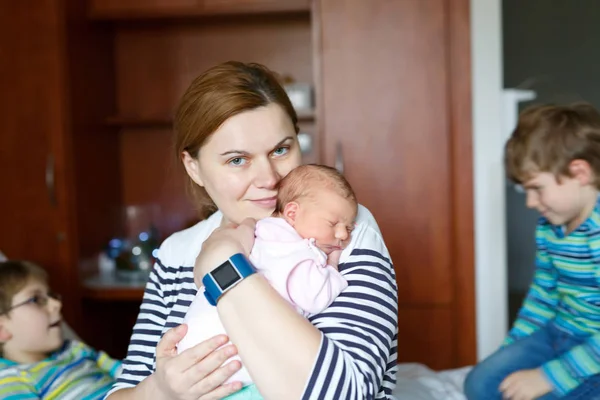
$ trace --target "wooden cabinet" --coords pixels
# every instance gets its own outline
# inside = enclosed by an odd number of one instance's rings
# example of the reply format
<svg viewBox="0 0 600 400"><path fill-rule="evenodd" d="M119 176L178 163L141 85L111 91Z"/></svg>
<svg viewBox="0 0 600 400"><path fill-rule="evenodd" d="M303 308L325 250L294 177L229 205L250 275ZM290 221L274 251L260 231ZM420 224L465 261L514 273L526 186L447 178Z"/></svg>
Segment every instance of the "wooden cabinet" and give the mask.
<svg viewBox="0 0 600 400"><path fill-rule="evenodd" d="M80 335L84 333L84 313L81 303L79 260L98 250L118 229L119 222L115 214L121 206L118 153L118 136L103 126L101 120L115 109L111 38L106 28L89 26L85 20L86 5L79 1L45 0L36 2L35 8L26 2L0 2L0 186L0 222L0 250L10 258L32 260L48 270L51 287L63 296L63 316Z"/></svg>
<svg viewBox="0 0 600 400"><path fill-rule="evenodd" d="M470 162L458 158L468 150L456 146L467 146L470 141L469 114L458 114L458 106L468 104L468 69L455 71L459 56L468 59L468 53L456 50L468 48L468 35L456 37L457 23L466 24L468 2L442 0L366 1L358 0L329 0L318 2L316 13L320 20L320 128L323 141L323 161L331 166L342 161L345 175L355 190L359 201L372 211L379 224L395 265L399 294L399 361L423 361L434 368L445 368L474 361L472 280L468 299L457 293L457 285L473 268L472 258L461 254L472 253L473 236L469 229L457 237L457 227L472 221L472 202L460 202L471 195L470 187L458 184L471 176ZM470 322L464 325L463 315L470 315ZM459 215L468 220L457 221Z"/></svg>
<svg viewBox="0 0 600 400"><path fill-rule="evenodd" d="M313 150L305 156L305 162L341 163L359 198L376 216L395 264L399 293L399 361L424 362L435 369L461 366L475 361L473 231L469 25L469 0L89 0L44 0L34 10L19 2L0 2L0 106L2 110L0 145L1 214L0 249L12 257L30 258L50 268L54 283L72 299L65 307L71 324L83 321L80 332L91 345L110 350L114 356L122 358L141 296L140 290L108 290L81 286L80 261L94 256L123 226L118 217L122 206L153 203L162 207L158 228L164 237L198 220L186 196L184 182L170 152L172 111L189 82L203 70L230 59L263 63L278 73L315 86L316 112L302 113L301 130L311 136ZM100 326L119 326L113 336L105 335Z"/></svg>
<svg viewBox="0 0 600 400"><path fill-rule="evenodd" d="M63 60L57 52L62 40L59 28L61 19L53 0L42 1L34 10L19 2L0 2L0 11L0 150L0 220L2 224L0 231L0 249L9 258L34 260L44 266L49 272L50 280L56 291L63 293L66 301L76 304L78 298L68 288L70 283L76 282L73 255L69 248L74 240L69 222L71 217L69 187L70 164L65 156L69 144L62 128L65 111L63 76ZM67 306L63 311L66 318L72 321L77 318L75 307Z"/></svg>

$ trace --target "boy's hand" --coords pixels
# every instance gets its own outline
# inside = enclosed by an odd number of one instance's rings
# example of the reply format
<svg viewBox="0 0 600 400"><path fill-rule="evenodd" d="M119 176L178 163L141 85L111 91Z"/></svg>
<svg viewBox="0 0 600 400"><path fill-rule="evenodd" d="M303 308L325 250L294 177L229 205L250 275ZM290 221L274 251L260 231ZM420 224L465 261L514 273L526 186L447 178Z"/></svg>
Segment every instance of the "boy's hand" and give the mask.
<svg viewBox="0 0 600 400"><path fill-rule="evenodd" d="M503 399L518 400L534 400L552 391L553 387L552 386L545 377L541 369L539 368L534 369L518 371L508 376L500 385L499 389L503 394Z"/></svg>

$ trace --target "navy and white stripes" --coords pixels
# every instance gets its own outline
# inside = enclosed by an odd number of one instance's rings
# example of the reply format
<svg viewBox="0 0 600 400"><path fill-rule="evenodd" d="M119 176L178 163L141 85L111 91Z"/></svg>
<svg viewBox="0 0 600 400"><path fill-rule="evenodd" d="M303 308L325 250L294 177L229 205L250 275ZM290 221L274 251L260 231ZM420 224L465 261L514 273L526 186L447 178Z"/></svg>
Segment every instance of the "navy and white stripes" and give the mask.
<svg viewBox="0 0 600 400"><path fill-rule="evenodd" d="M395 274L389 255L375 221L369 211L360 205L356 228L353 232L351 242L341 258L340 271L350 285L323 313L309 317L310 321L322 332L322 342L311 376L306 385L303 400L322 399L391 399L396 377L398 304ZM208 219L191 228L173 235L163 243L159 252L159 260L151 274L133 333L127 356L123 363L123 371L112 390L135 386L154 371L156 344L167 330L180 324L197 291L193 276L193 264L203 242L214 229L220 225L222 215L218 211Z"/></svg>

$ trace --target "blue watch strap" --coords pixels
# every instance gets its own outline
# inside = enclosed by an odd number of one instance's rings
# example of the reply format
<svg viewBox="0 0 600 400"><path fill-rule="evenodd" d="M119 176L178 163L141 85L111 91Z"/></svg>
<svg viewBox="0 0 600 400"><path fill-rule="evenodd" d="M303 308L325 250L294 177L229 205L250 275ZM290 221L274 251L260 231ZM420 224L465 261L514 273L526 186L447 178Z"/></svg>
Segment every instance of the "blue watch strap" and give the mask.
<svg viewBox="0 0 600 400"><path fill-rule="evenodd" d="M218 299L225 293L247 277L255 273L256 270L243 254L237 253L203 277L202 282L204 286L204 294L206 298L211 305L216 306Z"/></svg>

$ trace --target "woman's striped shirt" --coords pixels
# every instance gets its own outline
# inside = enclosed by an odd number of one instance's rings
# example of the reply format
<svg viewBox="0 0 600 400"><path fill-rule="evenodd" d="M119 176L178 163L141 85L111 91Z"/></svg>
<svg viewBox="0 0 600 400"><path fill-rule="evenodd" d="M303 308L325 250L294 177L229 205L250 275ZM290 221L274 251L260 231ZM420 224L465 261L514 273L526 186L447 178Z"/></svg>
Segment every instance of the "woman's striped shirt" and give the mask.
<svg viewBox="0 0 600 400"><path fill-rule="evenodd" d="M310 377L306 384L303 399L392 399L392 391L395 386L396 375L398 314L397 289L393 265L374 218L366 208L359 206L357 225L352 234L351 242L342 254L339 269L350 286L321 314L310 316L310 320L322 333L321 345ZM204 241L221 224L222 214L218 211L209 218L186 230L173 234L164 242L159 250L158 258L147 284L139 315L133 330L127 356L123 363L123 370L111 392L136 385L154 372L156 365L155 351L157 343L167 330L181 324L188 308L197 293L193 275L193 265Z"/></svg>

